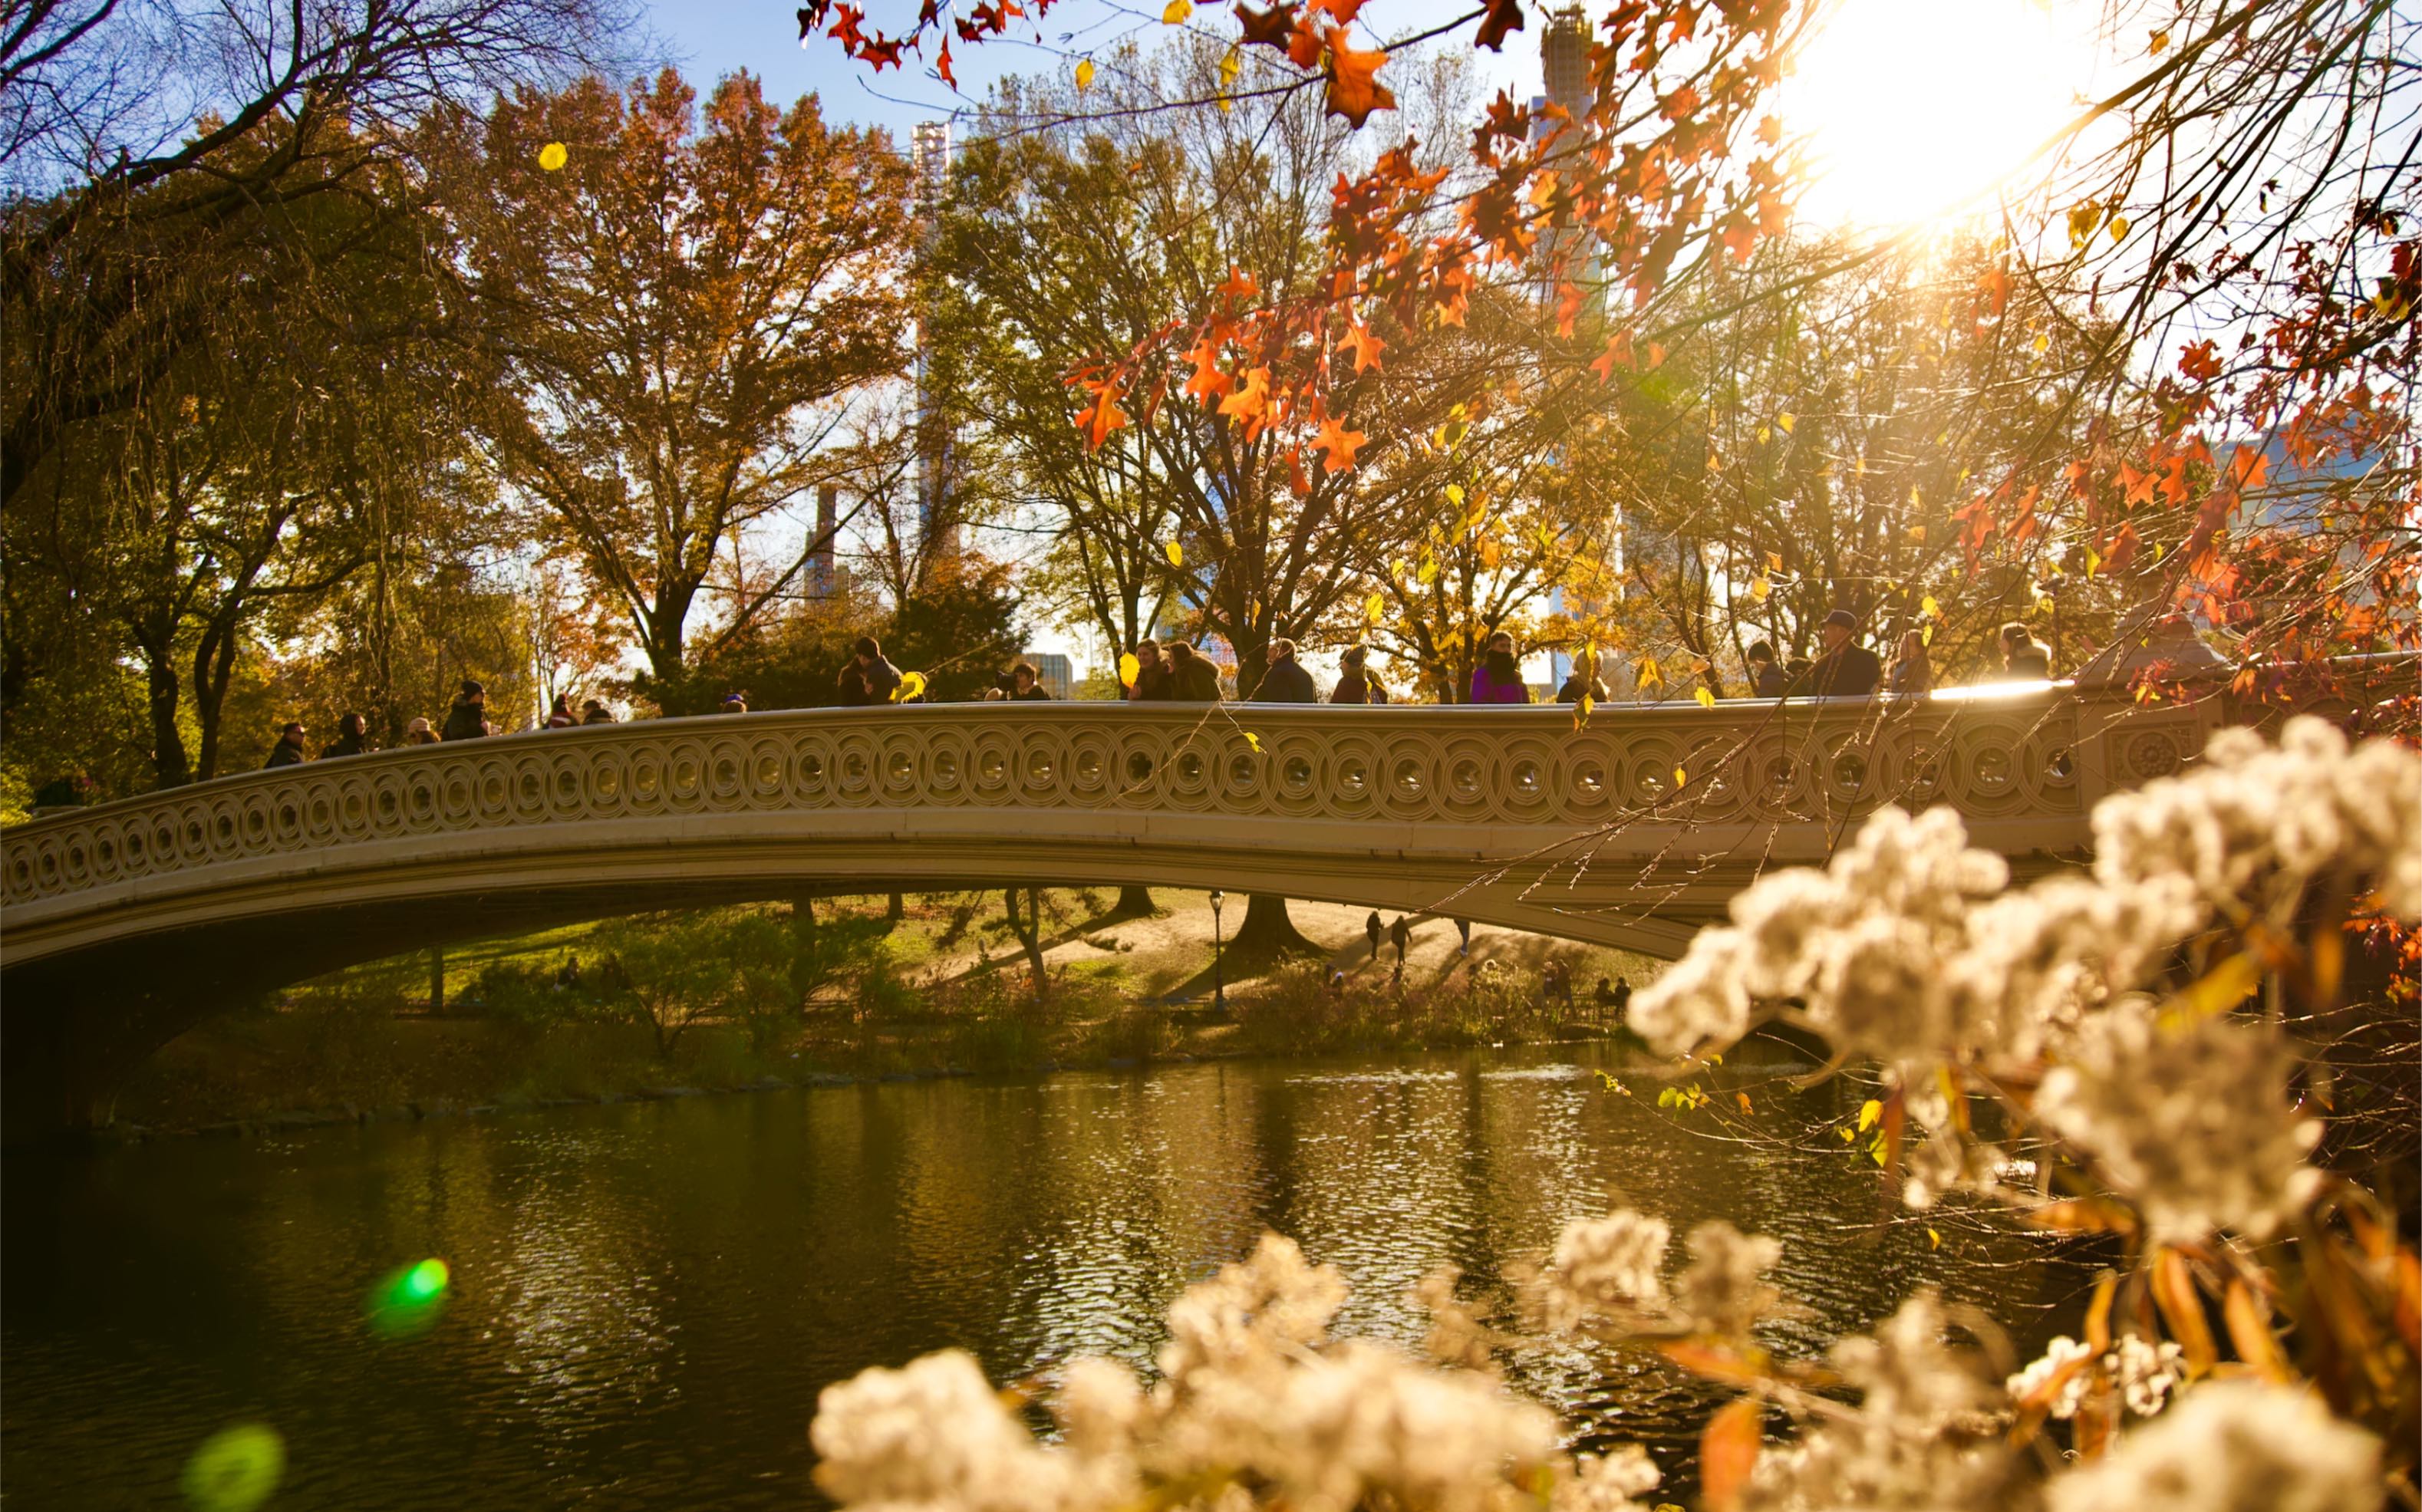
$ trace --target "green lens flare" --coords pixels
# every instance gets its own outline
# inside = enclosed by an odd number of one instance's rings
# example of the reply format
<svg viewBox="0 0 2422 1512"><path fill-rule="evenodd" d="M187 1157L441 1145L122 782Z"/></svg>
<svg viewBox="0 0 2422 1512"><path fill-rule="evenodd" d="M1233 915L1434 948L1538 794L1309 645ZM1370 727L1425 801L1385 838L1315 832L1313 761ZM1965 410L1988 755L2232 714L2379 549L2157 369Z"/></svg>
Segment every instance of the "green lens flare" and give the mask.
<svg viewBox="0 0 2422 1512"><path fill-rule="evenodd" d="M198 1512L251 1512L264 1504L275 1489L286 1467L286 1453L281 1435L264 1424L245 1423L228 1426L205 1441L188 1460L181 1483L188 1504Z"/></svg>
<svg viewBox="0 0 2422 1512"><path fill-rule="evenodd" d="M428 1331L440 1317L450 1283L450 1270L445 1260L430 1257L389 1274L370 1292L367 1308L371 1331L385 1337L409 1336Z"/></svg>

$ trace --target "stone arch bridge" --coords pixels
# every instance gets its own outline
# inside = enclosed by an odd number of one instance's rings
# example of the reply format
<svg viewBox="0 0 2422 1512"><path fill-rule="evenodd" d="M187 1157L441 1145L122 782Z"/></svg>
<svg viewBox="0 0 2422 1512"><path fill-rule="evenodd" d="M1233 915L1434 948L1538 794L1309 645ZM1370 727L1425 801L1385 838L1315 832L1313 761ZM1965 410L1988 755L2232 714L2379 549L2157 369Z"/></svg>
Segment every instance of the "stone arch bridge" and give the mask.
<svg viewBox="0 0 2422 1512"><path fill-rule="evenodd" d="M2141 709L2123 691L2038 685L1912 700L1601 708L1581 728L1569 707L1361 707L1035 702L803 711L632 723L404 749L254 773L38 819L0 834L0 1058L13 1130L85 1121L99 1092L212 1007L350 964L446 941L675 904L1031 884L1215 887L1470 919L1672 957L1761 867L1822 860L1854 818L1882 803L1955 805L1978 839L2033 872L2083 856L2089 808L2104 793L2178 769L2222 717L2215 702Z"/></svg>

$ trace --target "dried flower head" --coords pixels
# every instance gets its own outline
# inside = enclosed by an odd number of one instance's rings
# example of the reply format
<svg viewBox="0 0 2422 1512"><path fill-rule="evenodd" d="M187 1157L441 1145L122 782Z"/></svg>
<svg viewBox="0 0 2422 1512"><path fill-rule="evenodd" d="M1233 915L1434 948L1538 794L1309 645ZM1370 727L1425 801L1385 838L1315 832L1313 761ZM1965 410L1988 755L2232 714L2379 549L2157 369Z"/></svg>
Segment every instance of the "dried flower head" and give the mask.
<svg viewBox="0 0 2422 1512"><path fill-rule="evenodd" d="M2318 1399L2304 1392L2249 1380L2210 1381L2185 1394L2169 1411L2126 1437L2110 1456L2057 1477L2047 1487L2050 1512L2143 1512L2162 1508L2192 1508L2198 1512L2374 1512L2383 1502L2378 1439L2333 1416Z"/></svg>

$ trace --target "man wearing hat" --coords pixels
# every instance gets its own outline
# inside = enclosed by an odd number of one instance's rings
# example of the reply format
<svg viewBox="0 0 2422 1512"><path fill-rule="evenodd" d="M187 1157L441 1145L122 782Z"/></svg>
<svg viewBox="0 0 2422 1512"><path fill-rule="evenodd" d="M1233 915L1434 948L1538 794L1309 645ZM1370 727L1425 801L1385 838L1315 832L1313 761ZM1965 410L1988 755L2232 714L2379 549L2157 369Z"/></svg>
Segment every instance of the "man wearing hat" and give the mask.
<svg viewBox="0 0 2422 1512"><path fill-rule="evenodd" d="M461 683L461 690L450 707L440 736L446 741L485 737L491 732L485 717L484 690L482 685L474 680L466 679Z"/></svg>
<svg viewBox="0 0 2422 1512"><path fill-rule="evenodd" d="M1848 609L1834 608L1824 620L1819 630L1824 651L1805 673L1797 691L1815 697L1871 697L1882 681L1882 665L1876 654L1856 643L1857 620Z"/></svg>

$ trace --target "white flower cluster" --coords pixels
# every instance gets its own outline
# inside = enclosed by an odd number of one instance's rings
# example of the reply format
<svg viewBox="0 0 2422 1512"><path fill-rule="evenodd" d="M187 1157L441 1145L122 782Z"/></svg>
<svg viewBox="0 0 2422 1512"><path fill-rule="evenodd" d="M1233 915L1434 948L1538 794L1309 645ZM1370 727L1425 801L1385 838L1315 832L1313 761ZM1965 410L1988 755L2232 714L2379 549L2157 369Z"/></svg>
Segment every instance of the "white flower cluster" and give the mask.
<svg viewBox="0 0 2422 1512"><path fill-rule="evenodd" d="M1140 1504L1235 1512L1278 1504L1301 1512L1341 1512L1371 1502L1460 1512L1533 1505L1542 1488L1567 1512L1630 1512L1629 1494L1655 1485L1655 1468L1632 1454L1573 1469L1557 1455L1555 1421L1545 1410L1512 1397L1487 1374L1433 1369L1375 1344L1329 1341L1326 1329L1345 1293L1333 1268L1310 1266L1291 1241L1268 1236L1251 1259L1190 1290L1171 1309L1171 1340L1159 1356L1165 1378L1147 1392L1124 1366L1101 1361L1077 1362L1051 1403L1065 1442L1046 1448L1022 1428L967 1356L949 1351L826 1389L811 1432L821 1486L845 1506L893 1512L1085 1512Z"/></svg>
<svg viewBox="0 0 2422 1512"><path fill-rule="evenodd" d="M2110 1184L2134 1197L2154 1240L2195 1239L2220 1227L2265 1239L2312 1196L2321 1177L2303 1162L2321 1133L2320 1122L2295 1115L2288 1102L2288 1083L2296 1060L2274 1031L2210 1016L2164 1029L2147 1004L2131 1000L2086 1022L2065 1062L2047 1072L2034 1104L2043 1126L2093 1153Z"/></svg>
<svg viewBox="0 0 2422 1512"><path fill-rule="evenodd" d="M1783 1299L1762 1278L1781 1259L1781 1243L1771 1237L1746 1235L1718 1220L1694 1226L1686 1242L1691 1257L1669 1295L1660 1275L1672 1231L1663 1219L1621 1208L1601 1219L1575 1221L1562 1231L1543 1277L1546 1319L1550 1329L1564 1332L1589 1319L1627 1328L1742 1335Z"/></svg>
<svg viewBox="0 0 2422 1512"><path fill-rule="evenodd" d="M2246 1380L2210 1381L2186 1393L2169 1412L2123 1439L2108 1457L2054 1478L2048 1488L2049 1512L2153 1512L2172 1508L2207 1512L2375 1512L2383 1503L2379 1440L2334 1416L2306 1392Z"/></svg>
<svg viewBox="0 0 2422 1512"><path fill-rule="evenodd" d="M2249 731L2224 731L2194 771L2102 800L2092 816L2099 852L2092 877L2060 876L2013 893L2001 858L1967 847L1962 822L1946 808L1913 818L1895 809L1879 810L1826 870L1794 869L1767 875L1732 903L1732 925L1702 932L1681 962L1632 1000L1631 1025L1666 1054L1730 1044L1748 1029L1757 1005L1800 1000L1810 1020L1839 1048L1893 1062L1921 1062L1970 1055L2036 1057L2085 1013L2139 983L2179 939L2208 924L2218 907L2247 908L2291 901L2312 878L2332 873L2370 879L2385 911L2403 919L2422 912L2422 757L2381 739L2352 748L2332 725L2300 717L2273 748Z"/></svg>
<svg viewBox="0 0 2422 1512"><path fill-rule="evenodd" d="M2129 1410L2142 1417L2156 1416L2182 1378L2183 1349L2174 1342L2149 1340L2138 1333L2122 1335L2100 1360L2100 1370L2117 1387ZM2006 1380L2007 1389L2014 1401L2022 1405L2037 1399L2050 1417L2066 1420L2076 1416L2097 1372L2084 1363L2094 1357L2089 1345L2063 1335L2052 1339L2044 1355Z"/></svg>
<svg viewBox="0 0 2422 1512"><path fill-rule="evenodd" d="M1864 1393L1859 1407L1821 1422L1789 1447L1762 1455L1740 1504L1743 1512L1964 1512L2009 1504L2008 1494L2019 1480L2019 1461L2001 1438L1993 1413L2005 1399L1975 1361L1944 1343L1942 1309L1930 1290L1911 1298L1873 1336L1845 1339L1831 1353L1835 1369Z"/></svg>

